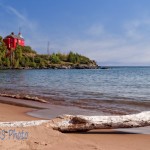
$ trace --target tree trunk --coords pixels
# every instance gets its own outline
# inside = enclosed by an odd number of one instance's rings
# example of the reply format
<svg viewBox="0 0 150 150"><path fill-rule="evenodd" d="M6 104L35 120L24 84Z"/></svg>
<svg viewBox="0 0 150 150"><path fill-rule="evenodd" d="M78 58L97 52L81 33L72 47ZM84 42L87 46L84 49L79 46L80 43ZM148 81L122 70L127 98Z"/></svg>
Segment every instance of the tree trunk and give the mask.
<svg viewBox="0 0 150 150"><path fill-rule="evenodd" d="M75 116L71 115L65 115L61 117L61 120L56 123L55 123L52 125L53 129L58 130L62 132L71 132L82 131L86 131L94 129L107 129L126 128L130 128L137 127L150 126L150 111L146 111L148 112L142 112L138 114L127 115L117 116L85 116L79 115Z"/></svg>

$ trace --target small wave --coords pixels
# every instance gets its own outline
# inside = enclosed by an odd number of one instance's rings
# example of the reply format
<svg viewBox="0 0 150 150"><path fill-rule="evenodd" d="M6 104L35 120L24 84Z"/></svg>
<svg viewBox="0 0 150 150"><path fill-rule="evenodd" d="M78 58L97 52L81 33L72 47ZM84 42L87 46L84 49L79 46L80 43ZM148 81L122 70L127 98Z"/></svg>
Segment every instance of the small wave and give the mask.
<svg viewBox="0 0 150 150"><path fill-rule="evenodd" d="M47 101L43 99L39 98L35 96L23 95L16 94L12 94L0 93L0 96L5 97L7 97L19 99L29 100L36 101L43 103L47 103Z"/></svg>
<svg viewBox="0 0 150 150"><path fill-rule="evenodd" d="M111 100L105 99L79 99L81 98L76 99L72 98L71 100L68 96L67 98L60 95L57 95L56 93L49 95L46 91L46 94L30 94L26 92L28 91L21 92L19 91L18 90L16 94L12 89L12 92L10 89L8 92L2 93L1 91L0 95L3 96L5 96L15 98L27 99L30 100L42 102L47 102L51 104L69 106L73 106L85 109L92 110L101 111L106 113L117 114L127 114L134 113L147 110L150 110L150 101L144 100L140 101L142 100L123 99L109 99Z"/></svg>

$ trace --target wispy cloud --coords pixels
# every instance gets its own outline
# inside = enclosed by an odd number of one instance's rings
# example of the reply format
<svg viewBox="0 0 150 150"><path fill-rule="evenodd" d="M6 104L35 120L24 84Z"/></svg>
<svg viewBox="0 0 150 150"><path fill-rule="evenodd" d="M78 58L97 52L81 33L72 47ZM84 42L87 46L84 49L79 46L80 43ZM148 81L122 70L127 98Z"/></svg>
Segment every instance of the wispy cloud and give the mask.
<svg viewBox="0 0 150 150"><path fill-rule="evenodd" d="M150 32L150 21L148 17L147 19L141 20L141 19L134 21L133 20L126 22L128 23L123 24L122 29L123 34L121 33L116 33L118 34L108 32L104 26L97 26L97 23L94 27L93 24L89 29L85 29L85 32L89 30L91 35L97 37L93 39L89 37L85 38L72 39L64 41L63 46L61 44L56 46L61 47L65 50L73 50L77 52L81 53L93 59L94 59L101 64L110 65L150 65L150 38L148 35L148 29Z"/></svg>
<svg viewBox="0 0 150 150"><path fill-rule="evenodd" d="M27 28L28 28L33 31L34 30L36 29L37 25L35 22L30 20L24 15L20 12L14 8L10 6L7 6L4 8L8 9L6 10L12 14L13 13L17 18L20 24L21 25Z"/></svg>
<svg viewBox="0 0 150 150"><path fill-rule="evenodd" d="M104 34L105 32L104 26L101 24L94 24L90 27L89 27L85 33L89 34L91 36L100 36Z"/></svg>
<svg viewBox="0 0 150 150"><path fill-rule="evenodd" d="M13 15L14 20L19 22L19 23L23 22L21 23L27 26L26 27L31 29L31 30L35 29L36 25L36 24L32 19L32 21L26 17L23 13L19 12L18 10L11 6L5 5L1 3L0 4L0 5L5 11L6 12L10 14L11 15Z"/></svg>
<svg viewBox="0 0 150 150"><path fill-rule="evenodd" d="M150 18L144 18L142 19L133 19L133 20L128 22L124 24L124 27L126 34L127 37L137 40L136 39L138 40L147 37L145 36L149 36L150 26Z"/></svg>
<svg viewBox="0 0 150 150"><path fill-rule="evenodd" d="M1 7L6 11L4 12L8 14L7 15L13 16L12 17L15 25L16 26L17 26L18 30L20 26L21 27L23 34L24 36L25 34L26 44L32 46L34 50L35 49L40 51L41 49L43 52L47 52L46 51L46 46L42 44L45 42L45 44L48 40L48 37L41 32L43 31L41 31L39 26L37 22L32 19L28 18L25 14L22 14L24 13L20 11L11 6L7 6L1 3L0 2L0 7ZM2 29L6 36L6 32L8 35L7 31L8 33L8 28L12 29L12 25L7 24L7 28L4 28ZM7 14L3 14L5 15ZM43 51L44 49L45 51Z"/></svg>
<svg viewBox="0 0 150 150"><path fill-rule="evenodd" d="M20 13L14 8L10 6L6 6L7 10L8 10L13 13L19 18L24 21L26 21L28 20L24 17L26 16L24 16Z"/></svg>

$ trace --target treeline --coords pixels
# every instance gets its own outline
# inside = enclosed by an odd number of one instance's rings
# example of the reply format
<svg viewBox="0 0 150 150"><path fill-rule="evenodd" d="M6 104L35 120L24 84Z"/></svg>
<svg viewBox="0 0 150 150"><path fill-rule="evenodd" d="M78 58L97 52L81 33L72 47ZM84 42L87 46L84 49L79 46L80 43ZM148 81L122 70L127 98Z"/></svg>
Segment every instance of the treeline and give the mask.
<svg viewBox="0 0 150 150"><path fill-rule="evenodd" d="M6 57L6 56L8 52L4 42L3 41L2 37L0 37L0 68L40 68L54 68L60 66L72 67L82 65L96 65L96 62L91 60L88 58L77 53L69 52L71 53L66 54L58 53L54 53L50 55L43 55L37 54L37 52L33 50L30 46L25 46L23 47L18 45L16 49L10 56Z"/></svg>

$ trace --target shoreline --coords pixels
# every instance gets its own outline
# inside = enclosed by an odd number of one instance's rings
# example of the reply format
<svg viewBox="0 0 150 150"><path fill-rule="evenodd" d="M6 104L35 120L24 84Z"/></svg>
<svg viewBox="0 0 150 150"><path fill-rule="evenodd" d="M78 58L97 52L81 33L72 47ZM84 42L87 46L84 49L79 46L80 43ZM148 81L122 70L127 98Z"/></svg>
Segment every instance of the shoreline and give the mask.
<svg viewBox="0 0 150 150"><path fill-rule="evenodd" d="M43 103L39 101L30 100L14 98L10 97L4 97L0 96L0 103L2 103L16 106L21 107L26 107L34 110L26 113L28 114L28 115L39 118L46 119L51 119L63 114L67 114L78 115L80 114L85 115L106 115L106 114L110 115L109 113L105 113L101 111L90 110L77 107L73 106L69 106L61 105L61 102L60 104L48 103ZM66 108L67 107L67 110Z"/></svg>
<svg viewBox="0 0 150 150"><path fill-rule="evenodd" d="M32 127L28 127L22 128L24 127L15 128L1 127L1 131L6 131L5 139L3 140L0 139L0 145L2 149L10 149L14 150L25 149L43 149L47 150L52 149L56 150L60 149L65 150L80 150L78 149L85 150L89 150L93 149L102 150L125 150L127 149L132 150L134 149L149 150L150 145L149 141L150 139L150 135L139 134L137 133L125 131L114 130L108 129L110 130L93 130L88 132L76 133L71 133L65 134L58 131L53 130L48 124L43 124L38 126ZM29 120L39 120L39 118L32 117L27 114L31 112L38 110L36 109L30 108L11 105L9 104L1 104L0 102L0 121ZM9 133L11 130L15 131L15 135L16 134L22 131L25 133L28 133L28 137L25 139L18 139L14 136L10 136Z"/></svg>
<svg viewBox="0 0 150 150"><path fill-rule="evenodd" d="M4 97L6 99L0 101L5 103L7 98L12 98L16 99L14 103L13 101L12 104L17 105L18 105L18 101L19 103L19 105L22 106L37 108L41 108L42 109L40 105L37 105L35 106L30 103L28 104L29 101L36 102L40 102L43 104L49 104L58 106L62 106L75 107L79 109L82 109L92 111L99 112L103 114L120 115L125 115L129 114L138 113L142 111L149 111L150 105L150 101L144 100L142 101L133 99L109 99L111 100L103 99L98 99L100 100L94 99L74 99L68 100L70 99L61 98L56 95L55 97L40 95L31 93L27 93L27 91L24 93L17 91L9 90L6 92L5 93L3 89L0 94L0 97ZM23 99L21 100L25 102L24 103L20 103L19 99ZM9 103L11 104L11 100L6 102Z"/></svg>
<svg viewBox="0 0 150 150"><path fill-rule="evenodd" d="M0 93L0 103L8 104L23 107L25 107L37 109L36 111L32 111L34 112L28 114L31 115L45 119L51 119L60 115L63 114L82 115L125 115L139 113L143 111L149 111L150 102L146 101L143 101L143 103L129 100L128 101L108 100L93 100L99 107L98 109L94 108L90 105L86 105L92 100L88 99L84 99L73 101L66 101L63 99L58 99L60 98L53 99L53 98L30 94L29 95L20 93L13 94L12 92L3 93ZM143 108L137 111L133 110L129 110L133 107L139 108ZM46 113L52 114L54 115L46 116L45 118L45 114L48 114ZM112 103L115 103L116 107L113 107ZM52 113L54 112L58 112L56 114ZM51 110L52 111L47 111L47 110ZM56 109L58 110L60 111L56 111Z"/></svg>
<svg viewBox="0 0 150 150"><path fill-rule="evenodd" d="M17 107L25 109L29 109L25 112L25 115L35 118L40 119L46 119L50 120L55 118L64 114L75 115L80 115L93 116L91 115L100 116L108 116L113 115L115 114L108 113L102 112L104 111L99 111L91 110L80 108L73 106L65 106L60 104L59 106L57 103L57 105L49 103L43 103L39 101L27 100L9 97L1 97L0 95L0 104L8 105L9 107L13 106L12 107L18 106ZM150 127L142 127L140 131L135 130L139 128L123 129L113 129L116 130L132 132L136 133L150 134ZM148 133L146 133L146 130L149 130Z"/></svg>

